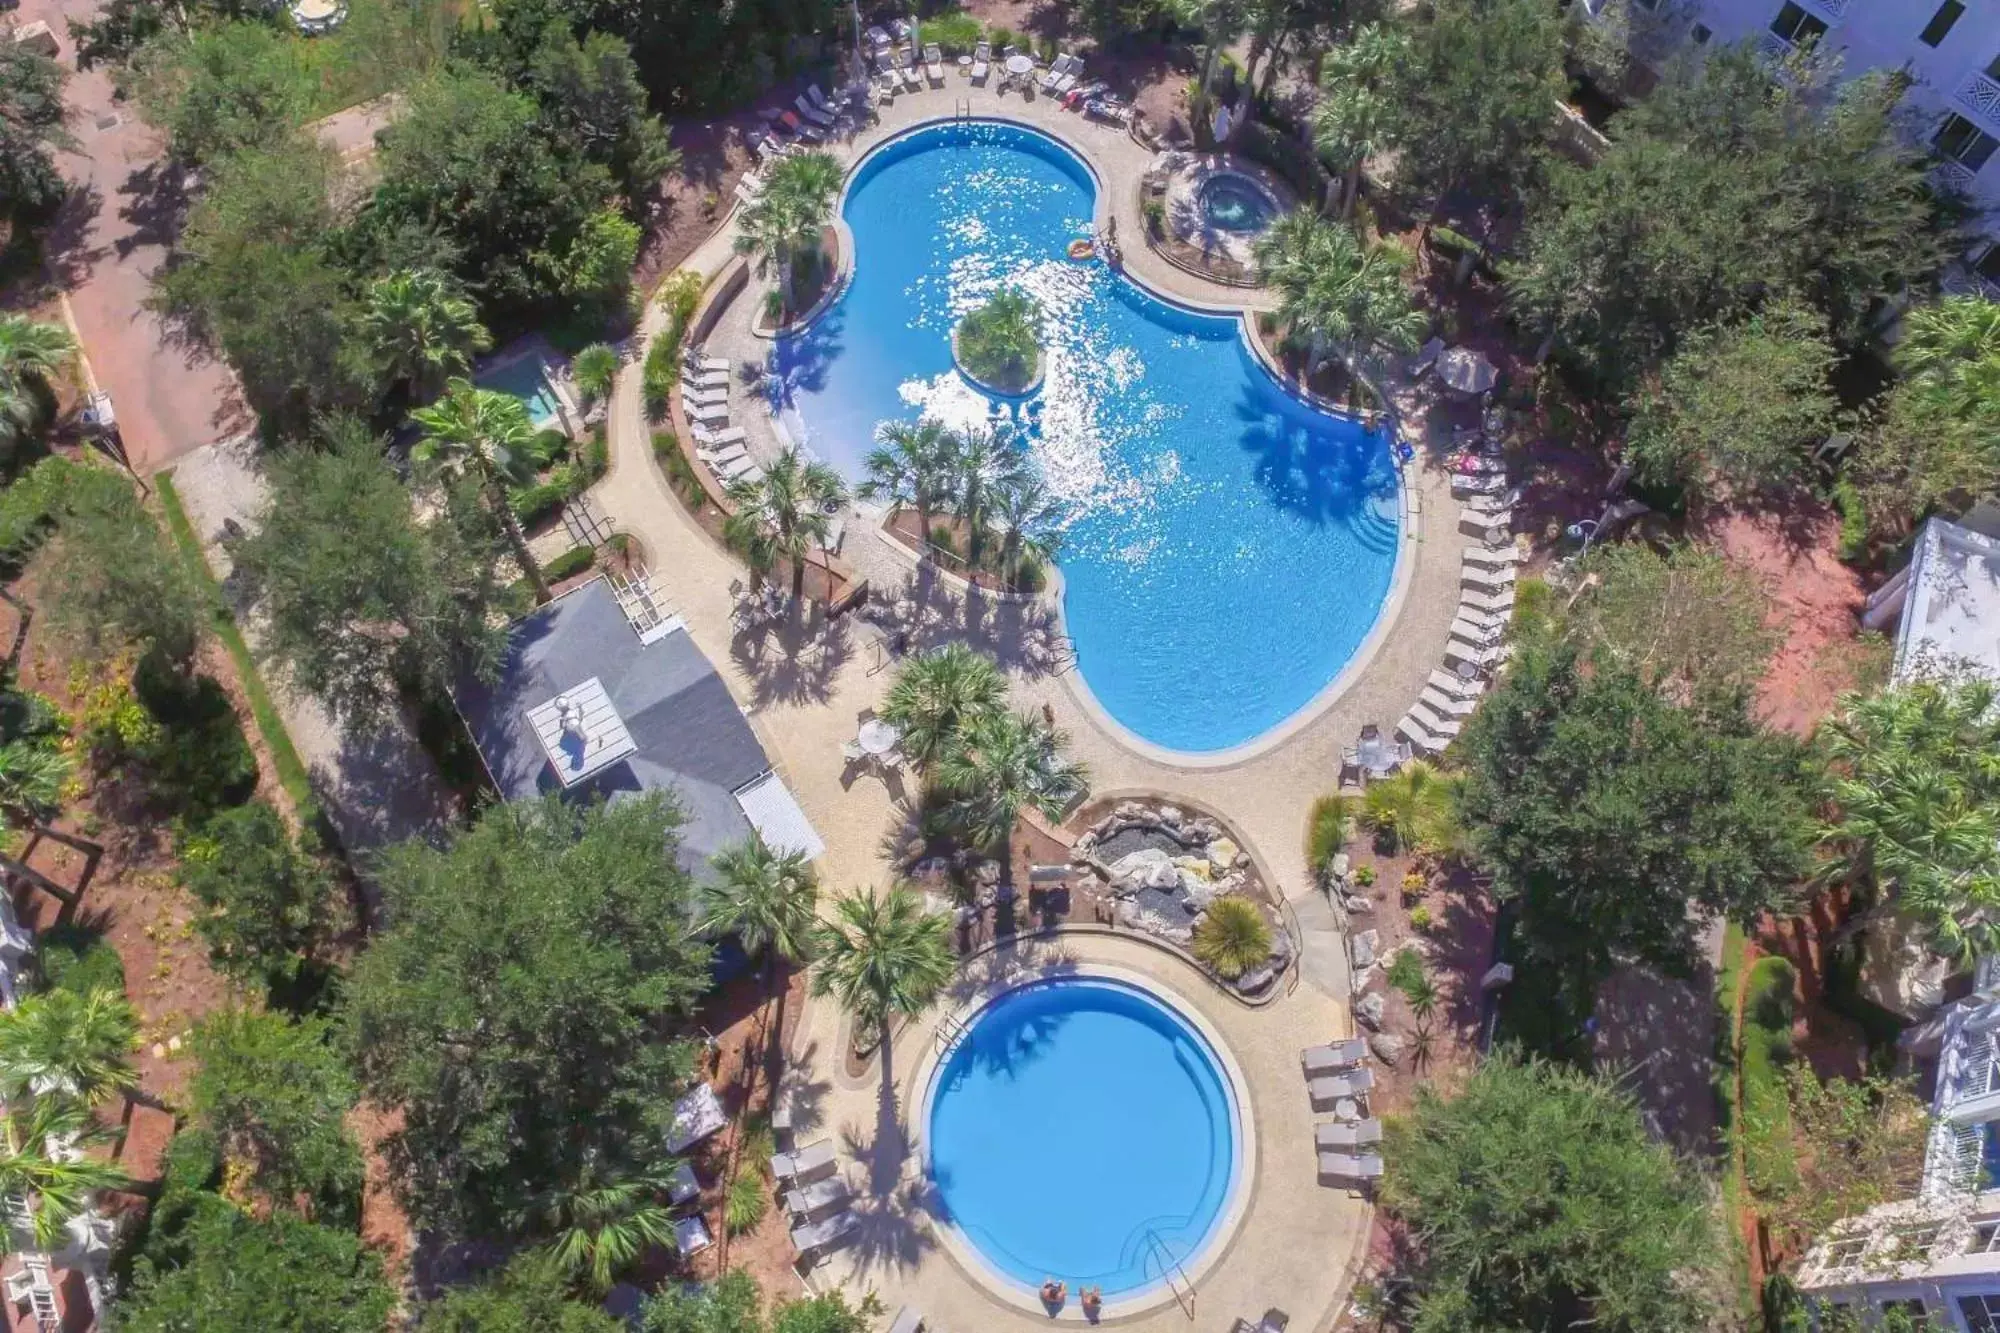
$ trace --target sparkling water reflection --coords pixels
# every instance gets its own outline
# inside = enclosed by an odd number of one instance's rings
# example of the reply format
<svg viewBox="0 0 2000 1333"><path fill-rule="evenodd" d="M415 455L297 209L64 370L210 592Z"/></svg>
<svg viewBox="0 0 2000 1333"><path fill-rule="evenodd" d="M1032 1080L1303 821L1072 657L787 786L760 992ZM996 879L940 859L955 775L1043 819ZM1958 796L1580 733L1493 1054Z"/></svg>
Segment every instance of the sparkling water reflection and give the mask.
<svg viewBox="0 0 2000 1333"><path fill-rule="evenodd" d="M1333 679L1371 629L1390 584L1398 541L1394 473L1384 441L1353 422L1319 412L1284 391L1243 344L1237 319L1196 313L1158 300L1100 263L1068 260L1067 242L1089 233L1096 187L1085 165L1053 139L1017 127L963 123L920 130L878 149L860 168L843 207L858 253L851 285L802 336L781 340L773 356L773 401L792 436L857 480L877 422L928 414L956 427L987 422L997 411L1020 423L1044 480L1069 511L1060 550L1065 616L1085 681L1110 716L1145 740L1177 750L1214 751L1249 741L1304 706ZM1007 284L1031 293L1045 311L1047 382L1026 402L989 401L952 369L949 332L961 316Z"/></svg>

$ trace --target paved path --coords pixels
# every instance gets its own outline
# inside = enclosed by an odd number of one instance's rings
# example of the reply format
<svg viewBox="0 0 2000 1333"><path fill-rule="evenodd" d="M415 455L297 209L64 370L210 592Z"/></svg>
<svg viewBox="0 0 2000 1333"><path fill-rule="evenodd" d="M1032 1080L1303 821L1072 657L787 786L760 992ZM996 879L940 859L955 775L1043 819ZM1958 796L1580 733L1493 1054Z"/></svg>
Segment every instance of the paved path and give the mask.
<svg viewBox="0 0 2000 1333"><path fill-rule="evenodd" d="M1017 703L1051 709L1103 795L1160 792L1217 809L1264 860L1301 920L1304 986L1272 1009L1251 1015L1184 974L1172 984L1201 998L1246 1068L1262 1146L1253 1208L1221 1271L1202 1282L1200 1323L1217 1327L1276 1303L1291 1310L1298 1328L1327 1327L1350 1278L1345 1259L1362 1244L1364 1213L1313 1184L1309 1114L1299 1090L1298 1048L1351 1032L1345 1001L1350 989L1343 925L1311 888L1302 851L1309 803L1335 784L1339 753L1365 721L1393 725L1441 659L1458 592L1459 535L1444 476L1411 471L1407 479L1424 516L1407 526L1405 572L1372 655L1337 695L1276 743L1224 764L1187 765L1136 749L1104 721L1070 674L1050 674L1045 661L1058 621L1049 604L994 601L915 564L867 521L851 521L844 557L870 579L876 595L904 604L917 645L960 637L995 653L1009 670ZM902 827L902 780L846 776L840 754L862 710L878 706L889 683L873 629L855 618L739 633L729 619L742 568L704 532L670 491L652 458L636 363L620 376L609 410L610 471L594 493L614 526L643 540L655 581L751 715L771 755L827 843L821 874L834 892L884 879L883 850ZM902 1242L876 1241L827 1271L881 1289L891 1310L912 1299L950 1330L1029 1327L971 1284L933 1242L919 1206ZM836 1011L817 1003L808 1011L793 1062L827 1098L826 1125L879 1173L896 1144L875 1134L879 1101L869 1087L843 1087L835 1054L846 1041ZM1036 102L972 90L977 110L1055 128L1090 157L1105 182L1109 208L1127 200L1134 215L1119 234L1138 238L1135 185L1150 156L1126 135ZM834 151L849 161L883 136L923 119L950 115L967 88L955 80L944 90L899 98L879 126ZM761 364L765 345L747 329L764 287L755 281L725 313L708 350ZM1136 275L1183 300L1224 303L1242 296L1172 268L1140 248L1127 254ZM734 419L766 457L780 447L754 393L739 388ZM726 226L684 264L712 278L734 262ZM1188 1322L1174 1309L1142 1317L1140 1327L1185 1328ZM921 1029L897 1045L905 1070L927 1038ZM1422 431L1421 403L1406 406L1406 429ZM649 307L642 330L649 339L663 320ZM1179 967L1128 941L1169 973Z"/></svg>
<svg viewBox="0 0 2000 1333"><path fill-rule="evenodd" d="M174 173L162 170L162 138L141 120L131 103L116 101L109 67L74 73L74 47L65 22L95 17L100 0L22 0L19 22L47 21L60 46L60 62L73 70L64 94L79 152L58 155L62 170L80 190L65 207L50 238L49 252L98 387L111 396L132 466L147 473L198 447L254 428L229 367L199 351L181 346L163 322L145 308L153 273L165 259L184 206Z"/></svg>
<svg viewBox="0 0 2000 1333"><path fill-rule="evenodd" d="M397 716L376 727L340 726L316 697L286 687L281 666L266 662L261 666L289 735L308 769L314 791L364 880L368 878L369 852L413 836L438 841L453 819L452 803L429 756L405 722ZM241 440L202 447L183 457L173 470L174 483L212 570L229 591L230 558L220 539L225 518L253 529L268 497L253 441ZM260 647L259 619L232 595L236 616L253 651Z"/></svg>

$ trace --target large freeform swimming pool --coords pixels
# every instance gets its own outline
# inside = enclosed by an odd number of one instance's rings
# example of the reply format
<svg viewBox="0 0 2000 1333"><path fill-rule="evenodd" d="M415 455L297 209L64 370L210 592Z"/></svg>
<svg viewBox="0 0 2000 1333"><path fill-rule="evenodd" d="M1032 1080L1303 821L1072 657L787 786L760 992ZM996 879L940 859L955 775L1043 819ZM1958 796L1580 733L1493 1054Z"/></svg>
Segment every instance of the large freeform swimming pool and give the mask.
<svg viewBox="0 0 2000 1333"><path fill-rule="evenodd" d="M1174 1009L1134 986L1107 979L1070 977L1009 990L978 1013L931 1083L926 1143L929 1166L945 1217L972 1246L995 1278L1030 1293L1050 1275L1066 1283L1074 1298L1083 1286L1102 1286L1107 1303L1164 1282L1170 1265L1192 1268L1194 1257L1214 1240L1240 1168L1237 1114L1233 1090L1208 1042Z"/></svg>
<svg viewBox="0 0 2000 1333"><path fill-rule="evenodd" d="M928 414L960 428L989 421L994 405L953 370L949 332L960 317L1004 284L1027 289L1044 309L1048 378L1030 402L1004 406L1023 423L1035 464L1068 513L1059 554L1065 621L1085 683L1110 718L1147 742L1176 751L1217 752L1249 742L1306 706L1333 681L1373 628L1390 586L1398 547L1396 479L1385 440L1355 422L1320 412L1288 392L1245 346L1238 318L1198 313L1157 299L1101 263L1068 260L1067 243L1090 232L1097 187L1088 167L1066 147L1039 132L992 122L925 127L884 143L855 170L842 209L857 251L849 286L801 335L780 340L773 357L773 403L793 438L858 481L878 422Z"/></svg>

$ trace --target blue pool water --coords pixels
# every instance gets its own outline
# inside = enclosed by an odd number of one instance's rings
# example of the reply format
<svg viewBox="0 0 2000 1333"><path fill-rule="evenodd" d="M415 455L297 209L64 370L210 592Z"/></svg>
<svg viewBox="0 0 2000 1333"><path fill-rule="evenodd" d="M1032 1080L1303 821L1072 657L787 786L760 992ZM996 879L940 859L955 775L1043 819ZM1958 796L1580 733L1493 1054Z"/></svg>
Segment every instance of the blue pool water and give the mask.
<svg viewBox="0 0 2000 1333"><path fill-rule="evenodd" d="M1048 1275L1066 1281L1073 1298L1082 1285L1102 1285L1107 1299L1162 1281L1162 1250L1184 1266L1212 1237L1236 1172L1235 1121L1227 1083L1206 1041L1175 1012L1135 988L1111 981L1070 979L1032 985L1006 993L979 1014L936 1076L927 1126L931 1173L946 1215L1002 1278L1033 1289Z"/></svg>
<svg viewBox="0 0 2000 1333"><path fill-rule="evenodd" d="M538 429L554 424L558 417L559 401L538 356L520 356L491 368L480 375L477 381L479 387L504 392L521 399L527 406L531 422Z"/></svg>
<svg viewBox="0 0 2000 1333"><path fill-rule="evenodd" d="M958 427L987 421L994 406L953 370L949 341L954 323L1004 283L1027 289L1044 309L1048 380L1019 412L1037 465L1068 511L1060 552L1066 625L1086 684L1107 713L1141 738L1173 750L1216 751L1252 740L1310 702L1339 672L1372 628L1391 581L1398 540L1394 472L1385 441L1353 422L1318 412L1286 391L1245 347L1237 319L1195 313L1157 299L1102 264L1070 262L1064 247L1090 229L1096 185L1085 164L1053 139L1018 127L976 123L923 128L880 147L857 169L843 206L857 249L853 281L804 334L780 341L773 358L773 401L793 436L857 481L877 422L927 413Z"/></svg>
<svg viewBox="0 0 2000 1333"><path fill-rule="evenodd" d="M1210 226L1220 230L1247 234L1263 231L1274 218L1276 210L1273 200L1256 182L1236 173L1218 173L1207 178L1198 188L1198 198L1204 217Z"/></svg>

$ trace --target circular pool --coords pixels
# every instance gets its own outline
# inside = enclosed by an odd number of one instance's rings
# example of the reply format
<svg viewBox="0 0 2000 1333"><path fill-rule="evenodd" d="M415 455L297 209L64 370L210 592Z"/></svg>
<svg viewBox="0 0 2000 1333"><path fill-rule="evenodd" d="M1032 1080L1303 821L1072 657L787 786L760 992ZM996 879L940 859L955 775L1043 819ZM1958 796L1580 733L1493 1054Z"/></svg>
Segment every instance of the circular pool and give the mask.
<svg viewBox="0 0 2000 1333"><path fill-rule="evenodd" d="M1037 982L1005 992L978 1011L932 1076L925 1129L927 1162L943 1216L967 1243L990 1277L1012 1293L1032 1293L1050 1276L1066 1283L1074 1301L1084 1286L1101 1286L1107 1305L1135 1298L1194 1268L1196 1259L1214 1240L1242 1168L1243 1142L1237 1096L1217 1054L1189 1019L1145 988L1103 977L1071 977Z"/></svg>
<svg viewBox="0 0 2000 1333"><path fill-rule="evenodd" d="M777 340L767 378L774 414L789 438L859 482L879 422L929 416L955 428L985 427L999 415L1023 437L1035 468L1063 512L1059 551L1063 620L1088 699L1132 739L1194 759L1248 744L1314 706L1370 636L1391 587L1400 544L1397 479L1385 438L1354 420L1322 411L1288 390L1248 346L1242 319L1164 301L1098 260L1072 261L1069 243L1092 234L1099 185L1086 162L1052 137L1017 125L971 122L924 126L881 143L853 169L840 209L853 241L854 271L838 297L805 329ZM950 336L959 319L1006 285L1026 291L1042 309L1045 381L1025 402L982 393L955 371Z"/></svg>
<svg viewBox="0 0 2000 1333"><path fill-rule="evenodd" d="M1279 204L1261 184L1239 172L1217 172L1204 178L1197 188L1196 195L1204 222L1213 230L1245 235L1261 233L1268 228L1280 210Z"/></svg>

